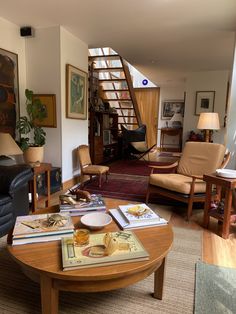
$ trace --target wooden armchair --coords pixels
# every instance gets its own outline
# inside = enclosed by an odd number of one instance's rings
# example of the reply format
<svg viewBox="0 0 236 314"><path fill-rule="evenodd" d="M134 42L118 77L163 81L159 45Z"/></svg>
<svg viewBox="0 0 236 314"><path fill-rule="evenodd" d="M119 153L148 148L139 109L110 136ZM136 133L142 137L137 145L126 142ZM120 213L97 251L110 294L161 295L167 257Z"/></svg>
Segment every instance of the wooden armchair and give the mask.
<svg viewBox="0 0 236 314"><path fill-rule="evenodd" d="M146 196L146 203L148 203L150 194L153 192L162 196L168 198L183 202L188 204L187 215L187 221L191 217L193 202L205 202L205 197L206 185L203 179L203 174L207 174L214 173L217 168L224 168L227 164L230 158L230 153L225 154L225 146L221 144L202 142L187 142L182 153L180 160L168 166L150 166L152 169L149 179L149 184ZM166 169L175 170L175 173L167 173L162 174L154 173L154 169Z"/></svg>
<svg viewBox="0 0 236 314"><path fill-rule="evenodd" d="M93 178L91 177L97 175L99 179L98 182L99 187L101 188L102 182L102 175L105 174L106 176L106 183L108 180L109 167L100 165L92 165L92 164L89 152L89 147L86 145L80 145L77 149L77 154L80 166L81 172L81 174L86 176L86 175L90 176L90 180Z"/></svg>

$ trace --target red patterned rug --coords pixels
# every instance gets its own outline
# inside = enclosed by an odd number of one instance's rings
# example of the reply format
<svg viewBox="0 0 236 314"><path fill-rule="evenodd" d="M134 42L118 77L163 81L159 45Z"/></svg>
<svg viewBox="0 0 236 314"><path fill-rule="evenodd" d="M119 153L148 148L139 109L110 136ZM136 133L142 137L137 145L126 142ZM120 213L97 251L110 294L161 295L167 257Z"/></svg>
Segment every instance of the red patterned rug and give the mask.
<svg viewBox="0 0 236 314"><path fill-rule="evenodd" d="M108 177L108 182L103 182L101 189L98 186L98 182L96 178L90 182L91 181L87 181L83 189L95 194L100 194L104 197L129 200L134 201L145 202L146 195L148 184L148 176L140 176L121 174L110 174ZM163 200L159 197L155 197L154 195L150 197L150 202L156 203L169 204L169 201Z"/></svg>
<svg viewBox="0 0 236 314"><path fill-rule="evenodd" d="M118 160L109 165L110 169L110 173L123 174L133 175L144 176L149 176L151 171L150 165L156 165L161 166L170 164L170 162L151 162L136 160Z"/></svg>

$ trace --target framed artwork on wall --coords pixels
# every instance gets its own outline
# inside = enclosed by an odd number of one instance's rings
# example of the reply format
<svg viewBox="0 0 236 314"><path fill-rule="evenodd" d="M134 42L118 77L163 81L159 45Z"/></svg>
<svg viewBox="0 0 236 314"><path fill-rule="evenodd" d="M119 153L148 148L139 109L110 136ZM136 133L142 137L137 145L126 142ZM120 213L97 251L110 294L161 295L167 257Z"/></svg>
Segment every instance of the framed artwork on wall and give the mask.
<svg viewBox="0 0 236 314"><path fill-rule="evenodd" d="M39 99L44 106L45 106L47 113L47 117L40 121L38 120L34 121L36 122L38 126L45 127L57 128L56 109L56 98L55 94L34 94L33 97L33 99Z"/></svg>
<svg viewBox="0 0 236 314"><path fill-rule="evenodd" d="M15 132L16 126L16 122L19 118L20 113L19 110L19 90L18 67L18 55L14 53L1 48L0 49L0 132L10 133L14 139L16 136Z"/></svg>
<svg viewBox="0 0 236 314"><path fill-rule="evenodd" d="M173 116L174 114L179 113L183 116L184 116L184 100L164 100L162 106L162 119L165 120L170 120Z"/></svg>
<svg viewBox="0 0 236 314"><path fill-rule="evenodd" d="M215 91L197 91L196 94L195 111L195 115L200 115L200 113L205 112L214 112L214 105L215 95Z"/></svg>
<svg viewBox="0 0 236 314"><path fill-rule="evenodd" d="M74 119L87 119L87 82L88 78L87 77L87 73L67 63L66 68L66 117Z"/></svg>

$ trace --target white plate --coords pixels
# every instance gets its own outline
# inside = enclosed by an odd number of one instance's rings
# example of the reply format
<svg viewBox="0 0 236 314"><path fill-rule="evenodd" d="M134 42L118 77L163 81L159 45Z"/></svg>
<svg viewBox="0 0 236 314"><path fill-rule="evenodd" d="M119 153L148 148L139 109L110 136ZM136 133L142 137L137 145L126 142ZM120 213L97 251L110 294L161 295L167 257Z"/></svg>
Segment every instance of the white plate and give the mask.
<svg viewBox="0 0 236 314"><path fill-rule="evenodd" d="M221 177L230 178L236 178L236 170L226 169L217 169L216 171L216 175Z"/></svg>
<svg viewBox="0 0 236 314"><path fill-rule="evenodd" d="M112 222L112 219L110 215L103 213L99 213L95 212L97 213L90 213L83 216L82 215L81 222L82 224L93 230L97 230L101 229Z"/></svg>

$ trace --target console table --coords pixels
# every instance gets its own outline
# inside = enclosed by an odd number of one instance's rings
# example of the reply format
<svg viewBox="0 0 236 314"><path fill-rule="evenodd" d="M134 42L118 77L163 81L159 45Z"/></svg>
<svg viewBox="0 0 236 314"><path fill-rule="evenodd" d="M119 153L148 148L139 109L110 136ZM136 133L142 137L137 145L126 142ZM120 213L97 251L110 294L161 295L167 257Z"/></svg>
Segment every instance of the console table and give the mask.
<svg viewBox="0 0 236 314"><path fill-rule="evenodd" d="M204 211L204 227L208 229L210 217L215 217L218 221L222 221L223 223L222 238L227 239L229 235L230 224L232 220L235 220L236 215L232 211L232 195L233 191L236 187L236 179L229 179L217 176L215 174L205 175L204 174L203 179L206 183L206 197ZM217 211L217 209L211 209L211 205L212 187L215 184L220 195L223 187L225 192L224 213L222 214Z"/></svg>
<svg viewBox="0 0 236 314"><path fill-rule="evenodd" d="M30 181L30 189L32 200L32 204L31 208L33 213L37 208L37 200L38 202L37 195L37 175L44 173L45 173L45 179L46 191L47 191L45 196L41 196L40 198L45 201L45 203L46 207L50 206L50 174L52 167L53 166L49 163L41 163L40 166L36 167L32 167L33 175L33 179L34 180Z"/></svg>
<svg viewBox="0 0 236 314"><path fill-rule="evenodd" d="M179 152L181 152L182 148L182 133L183 129L181 128L170 128L166 127L168 128L161 128L160 147L160 151L162 151L169 147L169 148L174 147L174 149L178 151ZM178 140L176 144L168 143L168 144L164 142L165 136L178 136Z"/></svg>

